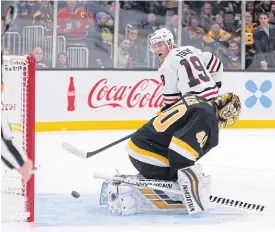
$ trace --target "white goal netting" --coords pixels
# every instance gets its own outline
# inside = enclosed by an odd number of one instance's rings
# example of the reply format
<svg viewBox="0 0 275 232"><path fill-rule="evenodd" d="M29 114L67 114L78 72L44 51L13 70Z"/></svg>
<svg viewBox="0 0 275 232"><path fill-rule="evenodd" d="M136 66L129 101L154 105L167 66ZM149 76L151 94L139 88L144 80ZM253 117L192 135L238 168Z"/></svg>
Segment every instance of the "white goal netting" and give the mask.
<svg viewBox="0 0 275 232"><path fill-rule="evenodd" d="M3 64L2 71L4 86L4 90L2 94L2 111L9 121L18 148L25 152L34 163L34 149L35 127L35 62L32 55L19 57L17 56L11 56L3 57ZM1 215L2 213L1 220L5 222L10 221L33 221L34 215L34 178L33 176L26 186L22 184L20 175L18 174L16 170L9 170L2 162L1 171Z"/></svg>

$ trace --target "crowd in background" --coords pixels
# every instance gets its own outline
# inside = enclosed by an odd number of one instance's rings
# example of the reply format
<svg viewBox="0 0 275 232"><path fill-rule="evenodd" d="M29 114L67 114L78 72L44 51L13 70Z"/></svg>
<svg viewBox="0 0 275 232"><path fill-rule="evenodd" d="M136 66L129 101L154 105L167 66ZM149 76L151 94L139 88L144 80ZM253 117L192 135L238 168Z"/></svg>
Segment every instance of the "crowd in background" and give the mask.
<svg viewBox="0 0 275 232"><path fill-rule="evenodd" d="M242 14L245 14L245 65L246 70L275 70L275 1L246 1L246 11L242 12L241 1L125 1L98 1L85 1L79 0L59 1L56 15L54 11L53 1L44 0L36 1L18 1L18 12L17 19L6 35L2 39L2 47L4 55L23 55L30 53L35 55L38 69L57 68L67 69L78 68L116 68L129 69L158 68L158 58L152 53L148 44L148 39L155 29L166 27L171 30L178 46L191 45L206 51L210 51L221 59L226 69L241 70ZM53 36L54 20L56 18L56 33L57 39ZM1 1L3 11L9 2ZM55 53L53 54L53 43L57 43ZM56 59L54 63L52 59Z"/></svg>

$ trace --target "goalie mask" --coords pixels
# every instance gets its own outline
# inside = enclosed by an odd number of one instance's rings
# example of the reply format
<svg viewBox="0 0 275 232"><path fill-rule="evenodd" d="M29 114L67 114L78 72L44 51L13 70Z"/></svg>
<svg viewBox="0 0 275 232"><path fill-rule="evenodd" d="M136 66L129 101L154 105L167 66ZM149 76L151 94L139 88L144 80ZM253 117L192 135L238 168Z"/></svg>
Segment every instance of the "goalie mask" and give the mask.
<svg viewBox="0 0 275 232"><path fill-rule="evenodd" d="M217 97L214 101L217 106L218 110L219 124L219 128L225 128L233 125L239 118L241 111L241 104L240 100L238 96L232 93L226 93Z"/></svg>

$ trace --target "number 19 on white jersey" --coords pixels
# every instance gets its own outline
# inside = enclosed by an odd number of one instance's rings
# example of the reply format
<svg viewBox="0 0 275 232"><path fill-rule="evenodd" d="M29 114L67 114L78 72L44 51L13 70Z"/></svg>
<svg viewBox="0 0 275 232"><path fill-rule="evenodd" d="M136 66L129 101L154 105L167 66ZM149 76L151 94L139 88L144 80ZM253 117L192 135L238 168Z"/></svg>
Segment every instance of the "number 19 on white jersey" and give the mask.
<svg viewBox="0 0 275 232"><path fill-rule="evenodd" d="M221 78L223 70L223 67L221 61L210 53L202 51L191 46L186 46L178 48L171 51L160 68L159 69L159 74L164 84L164 93L163 91L164 99L166 104L171 104L178 100L181 96L188 93L200 96L208 100L210 100L218 96L219 92L219 89L216 83L221 82Z"/></svg>

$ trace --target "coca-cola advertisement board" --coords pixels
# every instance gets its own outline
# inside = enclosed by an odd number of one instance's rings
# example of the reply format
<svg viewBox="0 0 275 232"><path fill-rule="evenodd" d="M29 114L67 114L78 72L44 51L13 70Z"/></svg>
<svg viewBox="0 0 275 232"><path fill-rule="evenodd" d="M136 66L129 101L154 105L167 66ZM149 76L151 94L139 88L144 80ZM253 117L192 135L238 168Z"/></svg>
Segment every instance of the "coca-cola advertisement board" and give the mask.
<svg viewBox="0 0 275 232"><path fill-rule="evenodd" d="M155 116L156 113L164 104L162 93L163 87L162 81L158 78L155 72L138 72L100 71L68 71L56 72L49 71L45 72L39 72L39 85L44 87L36 94L42 96L48 96L51 100L43 99L43 103L36 106L39 108L37 117L47 114L51 117L47 120L85 120L89 121L96 120L147 120ZM46 86L51 86L51 94L48 93ZM50 81L53 77L55 80Z"/></svg>
<svg viewBox="0 0 275 232"><path fill-rule="evenodd" d="M36 120L39 122L74 122L83 124L98 121L109 121L110 123L123 122L131 123L137 121L143 121L145 122L155 116L157 111L163 106L163 99L162 95L163 87L161 80L155 71L77 71L36 71ZM273 101L269 108L265 107L261 104L262 94L270 99L275 99L275 91L270 90L263 93L261 91L262 83L268 82L272 82L274 87L274 79L272 73L261 73L261 77L256 73L231 73L225 72L223 78L223 86L220 92L233 92L239 95L243 104L241 118L241 120L274 120L275 116L274 106ZM254 82L258 89L255 95L258 100L254 106L249 108L245 104L247 99L254 94L249 92L246 87L248 82Z"/></svg>

